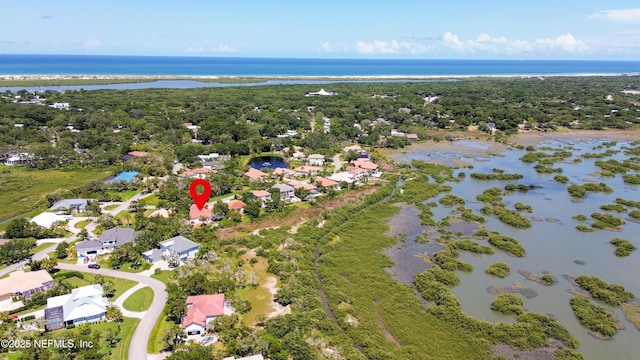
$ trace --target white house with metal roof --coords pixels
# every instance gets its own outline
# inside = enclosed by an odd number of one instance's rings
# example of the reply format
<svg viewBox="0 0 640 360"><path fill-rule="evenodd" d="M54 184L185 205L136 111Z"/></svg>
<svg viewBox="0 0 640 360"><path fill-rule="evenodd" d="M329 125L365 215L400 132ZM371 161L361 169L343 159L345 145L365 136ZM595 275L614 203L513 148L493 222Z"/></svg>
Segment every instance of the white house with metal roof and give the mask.
<svg viewBox="0 0 640 360"><path fill-rule="evenodd" d="M108 301L103 295L103 287L99 284L94 284L73 289L70 294L53 297L47 299L47 307L45 310L45 327L48 331L60 329L72 324L80 324L86 322L97 321L106 318L106 309L108 305Z"/></svg>
<svg viewBox="0 0 640 360"><path fill-rule="evenodd" d="M195 258L200 248L200 245L182 236L177 236L160 242L160 249L165 259L175 254L179 257L181 262L191 259Z"/></svg>

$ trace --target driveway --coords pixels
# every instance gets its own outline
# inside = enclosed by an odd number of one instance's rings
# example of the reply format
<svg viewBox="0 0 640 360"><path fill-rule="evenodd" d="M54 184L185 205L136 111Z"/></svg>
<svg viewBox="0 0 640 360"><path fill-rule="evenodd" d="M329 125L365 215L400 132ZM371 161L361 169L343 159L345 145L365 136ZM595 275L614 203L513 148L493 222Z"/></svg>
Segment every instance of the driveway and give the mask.
<svg viewBox="0 0 640 360"><path fill-rule="evenodd" d="M339 155L335 155L333 158L334 168L335 168L334 172L336 173L341 171L342 165L342 161L341 163L340 157Z"/></svg>
<svg viewBox="0 0 640 360"><path fill-rule="evenodd" d="M101 268L96 270L90 269L83 265L69 264L62 263L58 264L58 269L80 271L116 277L131 280L149 286L153 289L154 295L152 303L150 307L144 314L140 322L134 331L128 351L128 359L147 359L147 346L151 333L153 327L160 316L167 300L167 295L164 284L158 280L149 277L144 275L130 273L114 270Z"/></svg>

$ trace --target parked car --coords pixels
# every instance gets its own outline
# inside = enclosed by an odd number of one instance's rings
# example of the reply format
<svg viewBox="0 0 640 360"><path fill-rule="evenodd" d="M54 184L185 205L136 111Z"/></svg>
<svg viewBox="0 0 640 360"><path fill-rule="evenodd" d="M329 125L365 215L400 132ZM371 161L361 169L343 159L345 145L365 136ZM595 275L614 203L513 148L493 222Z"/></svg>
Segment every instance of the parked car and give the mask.
<svg viewBox="0 0 640 360"><path fill-rule="evenodd" d="M100 269L100 265L93 263L91 264L90 265L89 263L88 268L93 269Z"/></svg>

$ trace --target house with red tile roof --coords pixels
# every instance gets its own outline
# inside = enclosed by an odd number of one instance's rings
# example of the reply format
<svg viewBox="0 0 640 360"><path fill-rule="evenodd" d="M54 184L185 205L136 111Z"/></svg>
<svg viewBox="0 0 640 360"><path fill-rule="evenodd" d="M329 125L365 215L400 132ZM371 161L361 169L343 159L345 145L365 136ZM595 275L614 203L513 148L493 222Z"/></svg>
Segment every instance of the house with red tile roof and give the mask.
<svg viewBox="0 0 640 360"><path fill-rule="evenodd" d="M252 192L254 199L258 200L259 202L260 200L263 205L268 201L271 200L271 193L265 190L254 190Z"/></svg>
<svg viewBox="0 0 640 360"><path fill-rule="evenodd" d="M316 174L323 169L321 167L313 166L301 166L293 169L296 173L297 176L312 176Z"/></svg>
<svg viewBox="0 0 640 360"><path fill-rule="evenodd" d="M233 314L234 310L231 306L225 303L224 294L213 294L211 295L204 295L190 296L186 298L187 311L182 323L182 328L187 335L195 335L204 334L209 323L219 316Z"/></svg>
<svg viewBox="0 0 640 360"><path fill-rule="evenodd" d="M144 157L148 156L148 153L143 151L133 151L128 153L128 155L130 155L134 157Z"/></svg>
<svg viewBox="0 0 640 360"><path fill-rule="evenodd" d="M365 169L368 175L372 175L377 174L378 170L378 165L368 160L362 159L358 159L354 161L353 162L354 166L358 168Z"/></svg>
<svg viewBox="0 0 640 360"><path fill-rule="evenodd" d="M251 181L261 181L265 178L266 178L268 174L259 170L254 168L250 168L247 172L244 173L244 176L248 177Z"/></svg>
<svg viewBox="0 0 640 360"><path fill-rule="evenodd" d="M353 166L349 166L346 168L346 172L353 176L354 180L359 180L361 179L368 174L368 170L359 167Z"/></svg>
<svg viewBox="0 0 640 360"><path fill-rule="evenodd" d="M339 190L339 183L336 181L321 177L316 177L314 180L316 184L323 188L332 188L335 190Z"/></svg>
<svg viewBox="0 0 640 360"><path fill-rule="evenodd" d="M206 206L201 209L202 210L198 209L197 205L191 204L189 215L191 224L196 225L203 223L206 223L212 220L212 209L206 207Z"/></svg>
<svg viewBox="0 0 640 360"><path fill-rule="evenodd" d="M235 199L233 199L228 202L228 206L229 210L235 210L243 214L244 208L247 205L243 201Z"/></svg>
<svg viewBox="0 0 640 360"><path fill-rule="evenodd" d="M272 174L275 176L281 176L284 178L292 178L296 175L296 171L291 169L277 167L273 172Z"/></svg>
<svg viewBox="0 0 640 360"><path fill-rule="evenodd" d="M207 174L211 173L216 171L208 168L201 167L203 168L200 168L187 170L177 176L181 178L201 179L205 178Z"/></svg>

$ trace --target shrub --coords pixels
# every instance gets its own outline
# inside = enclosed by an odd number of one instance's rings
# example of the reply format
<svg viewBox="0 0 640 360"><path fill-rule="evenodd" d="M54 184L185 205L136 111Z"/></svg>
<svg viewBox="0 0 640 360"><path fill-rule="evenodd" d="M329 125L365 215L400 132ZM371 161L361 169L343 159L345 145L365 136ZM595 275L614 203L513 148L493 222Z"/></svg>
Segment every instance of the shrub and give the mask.
<svg viewBox="0 0 640 360"><path fill-rule="evenodd" d="M486 274L494 276L501 278L504 278L509 274L510 270L510 266L507 264L503 262L497 262L488 266L486 270L485 271Z"/></svg>
<svg viewBox="0 0 640 360"><path fill-rule="evenodd" d="M499 294L494 300L491 305L491 309L495 311L499 312L503 314L514 314L519 315L524 313L523 300L519 297L513 294L507 294Z"/></svg>
<svg viewBox="0 0 640 360"><path fill-rule="evenodd" d="M548 286L552 285L555 281L555 278L550 274L545 274L541 276L540 275L540 280L543 284Z"/></svg>
<svg viewBox="0 0 640 360"><path fill-rule="evenodd" d="M616 247L615 255L619 257L623 257L628 256L630 255L632 251L636 249L635 247L630 241L618 238L614 238L609 242Z"/></svg>
<svg viewBox="0 0 640 360"><path fill-rule="evenodd" d="M504 235L493 234L489 238L489 243L504 251L513 256L519 257L523 257L525 254L525 250L524 248L517 239Z"/></svg>
<svg viewBox="0 0 640 360"><path fill-rule="evenodd" d="M617 331L617 322L614 316L604 308L593 304L586 298L582 296L575 296L571 298L570 303L572 309L576 317L581 324L589 329L606 337L613 337Z"/></svg>
<svg viewBox="0 0 640 360"><path fill-rule="evenodd" d="M568 183L569 179L567 176L561 175L556 175L555 177L554 175L554 180L563 184L564 184Z"/></svg>
<svg viewBox="0 0 640 360"><path fill-rule="evenodd" d="M634 294L630 292L627 292L623 286L616 284L609 284L605 281L594 276L586 275L581 275L575 279L575 282L582 288L587 291L596 299L603 301L611 306L619 306L621 303L626 302L634 298Z"/></svg>

